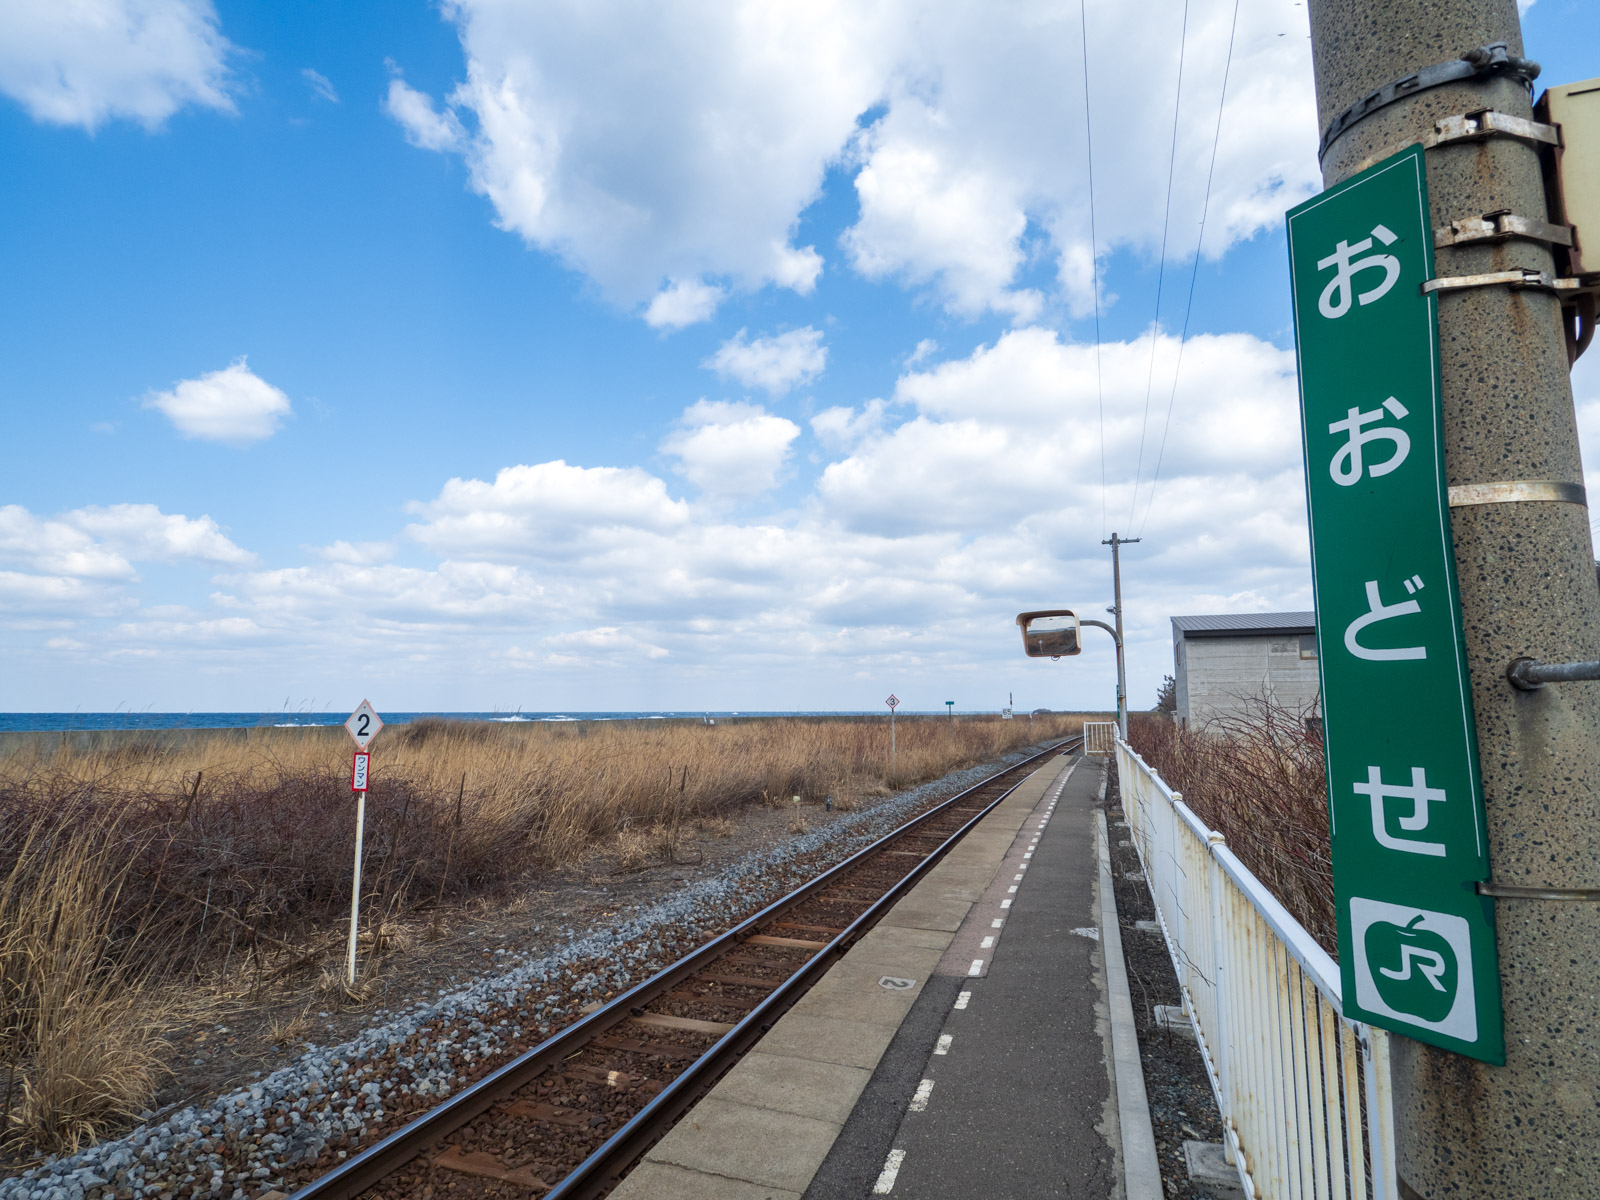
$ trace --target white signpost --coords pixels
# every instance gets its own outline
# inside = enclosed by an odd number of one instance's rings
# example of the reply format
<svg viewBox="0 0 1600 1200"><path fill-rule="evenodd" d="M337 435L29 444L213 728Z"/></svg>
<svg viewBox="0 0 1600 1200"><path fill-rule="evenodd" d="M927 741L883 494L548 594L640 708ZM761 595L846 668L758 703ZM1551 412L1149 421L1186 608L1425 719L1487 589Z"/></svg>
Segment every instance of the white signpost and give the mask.
<svg viewBox="0 0 1600 1200"><path fill-rule="evenodd" d="M356 956L359 918L360 888L366 793L368 789L370 754L366 748L383 726L383 721L365 698L346 722L345 727L358 747L353 758L351 782L352 792L358 797L349 941L347 955L347 981L353 988L356 978Z"/></svg>
<svg viewBox="0 0 1600 1200"><path fill-rule="evenodd" d="M895 727L894 722L895 710L901 700L892 692L886 701L890 711L891 723L891 774L893 774L895 767L896 748L895 743Z"/></svg>

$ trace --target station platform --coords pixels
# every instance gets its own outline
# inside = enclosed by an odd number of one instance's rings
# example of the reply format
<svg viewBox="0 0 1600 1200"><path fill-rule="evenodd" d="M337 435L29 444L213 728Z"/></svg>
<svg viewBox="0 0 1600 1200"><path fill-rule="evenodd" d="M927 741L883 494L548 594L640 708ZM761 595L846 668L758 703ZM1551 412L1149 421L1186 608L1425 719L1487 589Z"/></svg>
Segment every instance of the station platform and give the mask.
<svg viewBox="0 0 1600 1200"><path fill-rule="evenodd" d="M1119 1113L1113 1018L1119 999L1109 987L1101 941L1104 822L1094 805L1103 785L1103 762L1074 755L1048 759L888 913L644 1159L612 1194L615 1200L848 1200L881 1195L937 1200L978 1197L1130 1197Z"/></svg>

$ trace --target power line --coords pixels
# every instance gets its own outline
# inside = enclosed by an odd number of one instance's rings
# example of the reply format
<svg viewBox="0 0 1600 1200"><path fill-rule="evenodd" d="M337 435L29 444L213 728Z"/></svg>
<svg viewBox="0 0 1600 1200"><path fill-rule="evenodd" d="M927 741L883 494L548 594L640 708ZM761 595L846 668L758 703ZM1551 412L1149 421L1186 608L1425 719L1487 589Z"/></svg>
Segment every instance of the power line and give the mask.
<svg viewBox="0 0 1600 1200"><path fill-rule="evenodd" d="M1098 259L1094 197L1094 180L1090 102L1089 61L1087 51L1086 0L1080 0L1080 17L1085 103L1085 120L1091 238L1092 287L1095 327L1095 354L1102 490L1102 535L1105 531L1107 523L1107 491L1104 422L1103 386L1101 367L1101 320L1098 281Z"/></svg>
<svg viewBox="0 0 1600 1200"><path fill-rule="evenodd" d="M1159 319L1170 218L1170 210L1175 174L1175 160L1181 102L1181 92L1186 49L1187 19L1189 3L1185 0L1180 35L1180 48L1169 164L1169 173L1164 210L1162 243L1158 267L1158 278L1155 299L1155 314L1152 322L1149 366L1139 449L1130 503L1129 526L1133 524L1137 503L1137 497L1147 430L1150 401L1153 390L1153 374L1159 329Z"/></svg>
<svg viewBox="0 0 1600 1200"><path fill-rule="evenodd" d="M1168 407L1145 515L1139 526L1139 534L1149 519L1164 457L1164 450L1170 426L1194 296L1216 159L1220 140L1220 132L1236 32L1239 0L1235 0L1213 143L1191 276Z"/></svg>

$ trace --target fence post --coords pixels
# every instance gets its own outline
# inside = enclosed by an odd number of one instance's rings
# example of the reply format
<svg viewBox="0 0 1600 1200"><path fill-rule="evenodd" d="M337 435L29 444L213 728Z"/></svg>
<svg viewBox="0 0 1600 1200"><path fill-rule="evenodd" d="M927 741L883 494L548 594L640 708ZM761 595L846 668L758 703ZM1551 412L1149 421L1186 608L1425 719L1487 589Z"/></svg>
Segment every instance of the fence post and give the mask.
<svg viewBox="0 0 1600 1200"><path fill-rule="evenodd" d="M1363 1052L1366 1100L1369 1130L1369 1144L1373 1177L1373 1200L1401 1200L1396 1188L1395 1137L1392 1086L1387 1033L1369 1026L1357 1024Z"/></svg>
<svg viewBox="0 0 1600 1200"><path fill-rule="evenodd" d="M1238 1165L1231 1135L1231 1030L1227 1015L1226 984L1228 951L1224 929L1223 892L1224 884L1220 865L1216 856L1216 847L1226 844L1224 836L1212 830L1207 837L1209 903L1213 953L1213 989L1216 1029L1213 1056L1218 1082L1220 1116L1224 1127L1223 1142L1226 1160L1231 1165Z"/></svg>

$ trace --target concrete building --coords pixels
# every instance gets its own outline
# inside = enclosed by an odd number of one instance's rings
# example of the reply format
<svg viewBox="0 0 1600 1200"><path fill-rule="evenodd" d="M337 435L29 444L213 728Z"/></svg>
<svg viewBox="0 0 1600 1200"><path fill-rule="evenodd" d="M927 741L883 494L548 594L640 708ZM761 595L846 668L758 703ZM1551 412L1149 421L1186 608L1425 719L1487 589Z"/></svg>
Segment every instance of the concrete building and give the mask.
<svg viewBox="0 0 1600 1200"><path fill-rule="evenodd" d="M1215 720L1244 714L1248 700L1266 697L1287 708L1306 708L1317 704L1320 686L1313 612L1172 616L1178 721L1199 728Z"/></svg>

